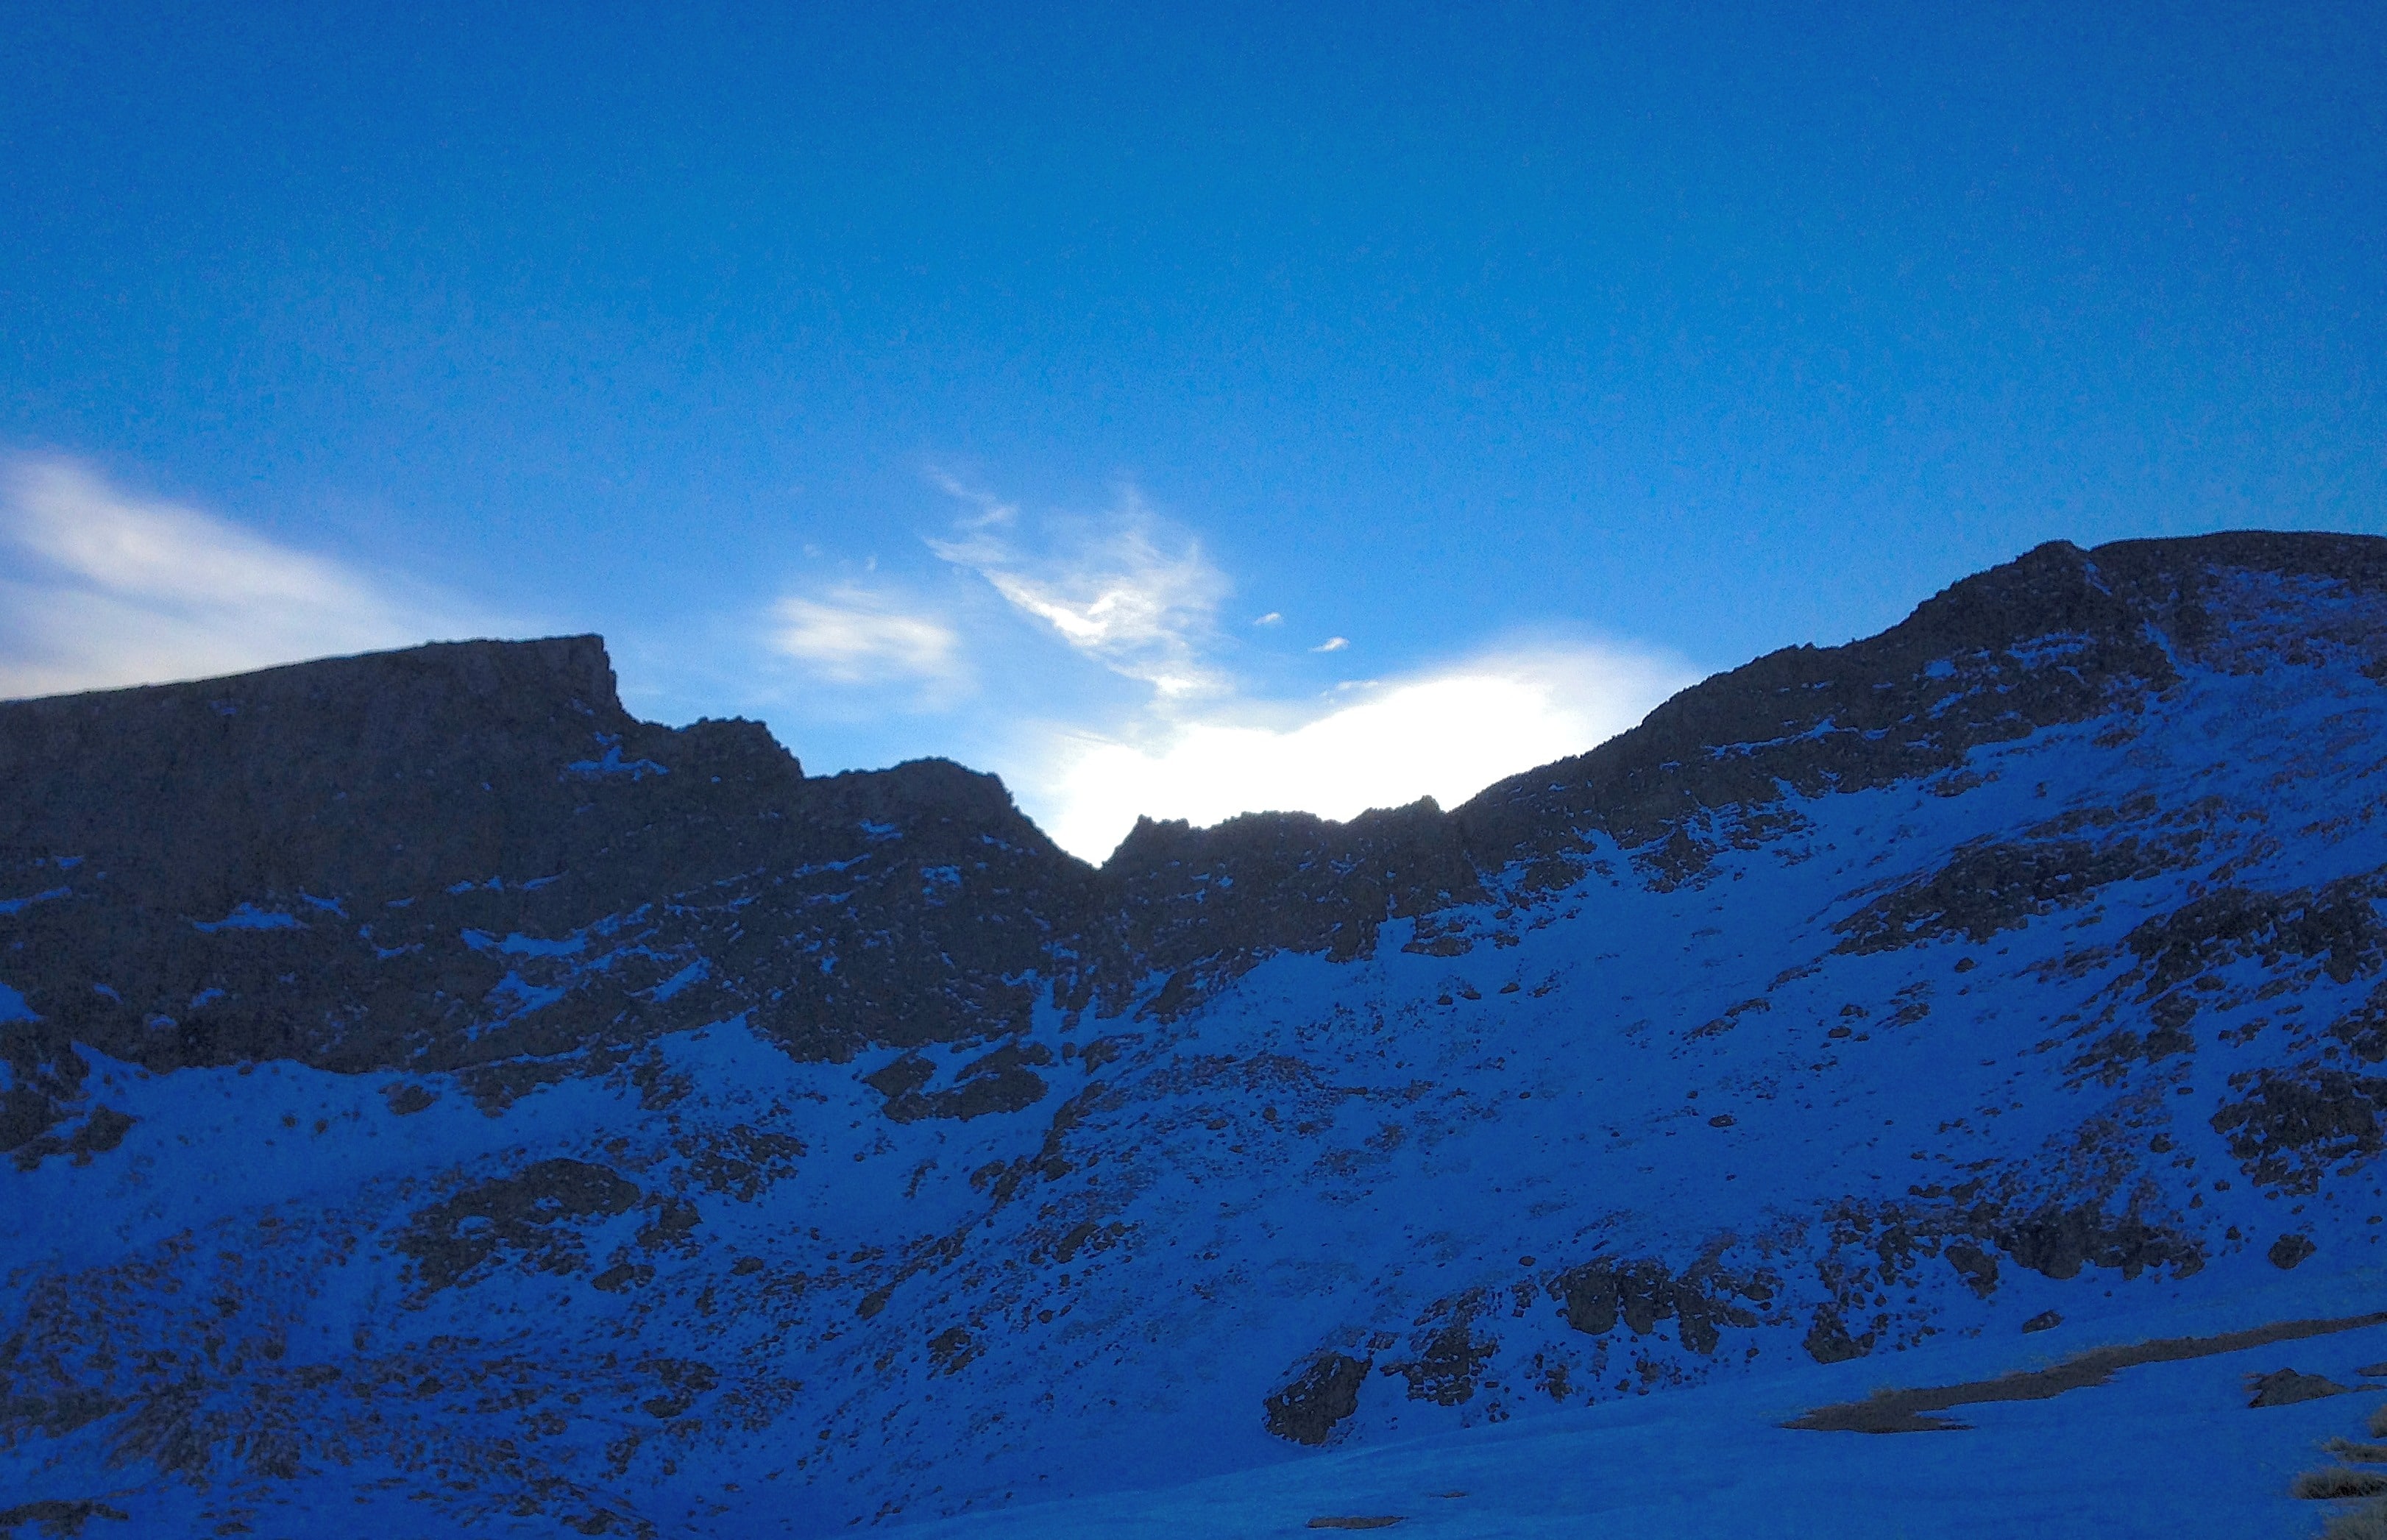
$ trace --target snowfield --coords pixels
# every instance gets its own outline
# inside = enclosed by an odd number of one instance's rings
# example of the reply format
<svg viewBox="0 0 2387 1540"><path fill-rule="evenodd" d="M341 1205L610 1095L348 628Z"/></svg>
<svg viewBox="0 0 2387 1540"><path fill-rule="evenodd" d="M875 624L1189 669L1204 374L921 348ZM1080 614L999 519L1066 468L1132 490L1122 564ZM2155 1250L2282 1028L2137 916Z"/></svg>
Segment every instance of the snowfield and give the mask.
<svg viewBox="0 0 2387 1540"><path fill-rule="evenodd" d="M1778 737L1704 742L1636 776L1752 775L1767 792L1670 802L1659 835L1641 814L1534 815L1537 845L1416 900L1387 877L1362 932L1296 945L1308 891L1288 883L1262 934L1225 910L1275 868L1227 846L1153 867L1172 896L1165 926L1115 885L1067 909L1008 870L1033 836L919 801L839 825L852 848L752 861L688 898L663 860L600 913L526 866L392 891L330 869L233 893L197 917L111 899L104 819L73 850L19 815L0 930L14 1164L0 1178L0 1526L111 1534L805 1535L870 1526L959 1536L1263 1534L1386 1525L1423 1535L2305 1535L2355 1504L2289 1496L2387 1397L2386 1323L2133 1366L2047 1397L1961 1404L1939 1431L1875 1434L1784 1426L1882 1389L1983 1382L2103 1347L2387 1310L2387 587L2374 543L2340 540L2330 557L2166 543L2167 598L2096 625L1916 650L1903 672L1812 687L1924 692L1898 726L1850 727L1839 707ZM697 779L670 739L602 733L556 752L540 786L616 825ZM907 945L966 978L893 993L868 1030L788 1027L785 1002ZM979 973L895 929L801 930L876 903L1033 950ZM1880 738L1971 714L1970 736L1910 774L1846 772ZM430 981L297 995L335 945ZM2254 1407L2253 1376L2322 1375L2343 1392ZM257 1002L237 1047L185 1030L216 1002ZM1374 883L1329 844L1288 870ZM1508 806L1560 794L1557 767L1510 782ZM1792 660L1816 677L1879 659L1852 649ZM2101 584L2102 550L2033 584ZM2115 635L2156 662L2113 669Z"/></svg>

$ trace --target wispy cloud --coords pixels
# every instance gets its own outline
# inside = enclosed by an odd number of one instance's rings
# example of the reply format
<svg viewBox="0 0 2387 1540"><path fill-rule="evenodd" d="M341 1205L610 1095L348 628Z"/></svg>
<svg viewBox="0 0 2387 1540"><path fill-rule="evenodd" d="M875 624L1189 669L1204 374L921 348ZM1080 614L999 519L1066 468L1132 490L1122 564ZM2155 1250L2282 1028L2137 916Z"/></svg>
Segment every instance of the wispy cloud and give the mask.
<svg viewBox="0 0 2387 1540"><path fill-rule="evenodd" d="M0 696L17 697L200 677L328 655L406 645L479 630L465 605L394 577L368 574L332 559L285 547L219 517L180 504L129 496L83 466L63 460L25 458L0 467L0 546L11 554L0 584Z"/></svg>
<svg viewBox="0 0 2387 1540"><path fill-rule="evenodd" d="M815 598L784 598L774 607L770 644L775 651L801 664L815 677L844 686L906 684L920 688L924 705L942 704L966 685L970 674L959 634L943 620L905 607L888 595L844 585Z"/></svg>
<svg viewBox="0 0 2387 1540"><path fill-rule="evenodd" d="M1164 702L1219 692L1229 682L1203 655L1216 629L1217 611L1231 587L1204 553L1197 540L1153 514L1131 491L1122 495L1119 506L1098 521L1058 528L1034 547L1022 540L1016 509L947 480L945 489L979 508L952 536L928 542L940 559L982 576L1013 608L1043 623L1065 643L1118 674L1150 684Z"/></svg>
<svg viewBox="0 0 2387 1540"><path fill-rule="evenodd" d="M1350 688L1346 700L1290 728L1238 724L1231 710L1178 724L1153 746L1083 737L1059 746L1041 780L1023 788L1024 800L1065 849L1099 863L1143 814L1207 825L1248 811L1288 810L1345 819L1368 808L1404 805L1426 794L1451 807L1499 778L1591 748L1638 722L1650 708L1695 678L1680 660L1619 648L1572 646L1491 654L1403 679Z"/></svg>
<svg viewBox="0 0 2387 1540"><path fill-rule="evenodd" d="M1233 586L1195 536L1127 492L1099 518L1041 515L953 480L939 480L966 511L926 546L961 581L928 605L926 586L876 575L783 600L772 614L771 647L821 682L859 688L876 723L909 699L976 747L961 751L1002 772L1025 810L1065 848L1092 862L1105 859L1141 814L1208 825L1255 810L1304 811L1336 819L1431 795L1448 807L1503 777L1587 749L1630 726L1694 675L1683 661L1623 646L1572 642L1511 646L1383 680L1348 681L1302 701L1254 684L1256 674L1289 683L1361 651L1341 635L1309 646L1287 637L1281 610L1221 620ZM1104 671L1144 685L1127 701Z"/></svg>

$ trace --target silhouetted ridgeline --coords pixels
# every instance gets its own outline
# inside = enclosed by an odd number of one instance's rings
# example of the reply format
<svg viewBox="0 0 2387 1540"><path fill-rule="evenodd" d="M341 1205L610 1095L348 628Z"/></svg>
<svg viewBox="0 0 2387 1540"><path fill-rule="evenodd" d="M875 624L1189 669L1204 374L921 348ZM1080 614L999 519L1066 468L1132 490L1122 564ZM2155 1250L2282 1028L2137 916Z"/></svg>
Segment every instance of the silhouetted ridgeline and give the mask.
<svg viewBox="0 0 2387 1540"><path fill-rule="evenodd" d="M2387 1192L2387 540L2237 535L2038 551L1952 587L1879 637L1777 652L1681 693L1618 739L1497 785L1461 807L1140 825L1099 870L1058 852L991 778L940 761L813 778L755 723L633 721L595 637L445 645L182 685L0 706L0 1479L19 1524L123 1514L143 1533L392 1533L519 1524L663 1537L783 1536L1265 1468L1319 1445L1425 1446L1471 1427L1756 1374L1810 1376L1825 1408L1884 1381L1976 1391L2091 1384L2129 1341L2269 1344L2368 1308ZM2217 1358L2216 1459L2278 1438ZM1462 1534L1499 1528L1439 1483L1371 1514L1447 1512ZM2055 1380L2013 1373L2085 1349Z"/></svg>
<svg viewBox="0 0 2387 1540"><path fill-rule="evenodd" d="M1427 802L1337 824L1299 814L1248 814L1207 830L1143 820L1099 872L1063 853L1017 812L998 781L939 760L813 778L755 723L711 720L672 730L627 715L599 637L441 644L193 683L0 704L0 862L20 891L69 889L10 915L10 978L40 1022L11 1025L5 1148L41 1135L80 1082L74 1041L155 1069L281 1056L333 1069L471 1069L490 1098L558 1076L609 1067L656 1034L740 1013L797 1055L846 1057L863 1046L998 1038L1021 1029L1040 991L1071 1012L1170 1011L1275 950L1363 955L1384 922L1565 885L1607 848L1661 886L1694 878L1719 846L1754 844L1778 829L1784 799L1950 771L1976 746L2119 710L2174 682L2175 660L2233 646L2215 617L2223 571L2374 592L2387 586L2387 541L2359 536L2248 533L2079 549L2057 542L1951 587L1888 633L1839 648L1788 648L1684 691L1607 745L1501 782L1450 814ZM504 984L531 963L491 939L569 934L603 920L639 943L628 959L532 1013ZM2360 628L2298 642L2387 658L2387 640Z"/></svg>

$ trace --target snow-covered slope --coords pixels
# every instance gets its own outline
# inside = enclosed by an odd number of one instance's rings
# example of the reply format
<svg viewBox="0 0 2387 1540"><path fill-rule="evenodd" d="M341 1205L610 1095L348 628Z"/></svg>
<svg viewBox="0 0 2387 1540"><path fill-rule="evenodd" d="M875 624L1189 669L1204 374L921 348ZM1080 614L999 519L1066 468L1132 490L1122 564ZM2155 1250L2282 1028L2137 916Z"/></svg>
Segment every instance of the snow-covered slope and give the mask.
<svg viewBox="0 0 2387 1540"><path fill-rule="evenodd" d="M1099 873L1055 852L988 780L943 765L813 780L740 724L656 729L623 717L591 642L424 650L166 689L0 707L0 1015L7 1056L0 1503L104 1503L131 1532L788 1534L942 1520L990 1533L1241 1532L1371 1513L1450 1534L1542 1533L1601 1513L1669 1533L1795 1533L1802 1511L1865 1533L1997 1531L2081 1514L2080 1533L2304 1533L2316 1520L2282 1486L2321 1433L2360 1433L2349 1398L2248 1410L2240 1372L2387 1358L2380 1327L2153 1367L2049 1400L1966 1409L1974 1433L1881 1439L1777 1424L1878 1385L1975 1379L2091 1346L2379 1309L2387 1043L2387 541L2256 536L2040 552L1955 588L1879 639L1775 655L1677 697L1633 736L1441 811L1144 828ZM2165 1496L2082 1507L2099 1478ZM2093 1456L2104 1418L2136 1431Z"/></svg>

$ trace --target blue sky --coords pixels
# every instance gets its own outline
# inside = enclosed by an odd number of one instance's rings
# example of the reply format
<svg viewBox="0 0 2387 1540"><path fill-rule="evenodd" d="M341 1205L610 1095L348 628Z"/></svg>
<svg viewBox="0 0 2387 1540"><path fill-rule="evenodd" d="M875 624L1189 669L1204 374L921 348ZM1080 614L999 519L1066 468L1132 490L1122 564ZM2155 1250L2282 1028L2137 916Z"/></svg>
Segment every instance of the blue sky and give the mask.
<svg viewBox="0 0 2387 1540"><path fill-rule="evenodd" d="M0 694L173 677L436 636L601 630L642 713L760 715L816 771L940 752L1002 771L1039 820L1097 856L1137 810L1209 819L1249 804L1353 809L1431 790L1445 799L1617 729L1672 687L1774 647L1875 631L1948 582L2034 545L2258 525L2387 531L2387 15L2375 6L1354 6L385 7L242 6L6 6L0 20Z"/></svg>

